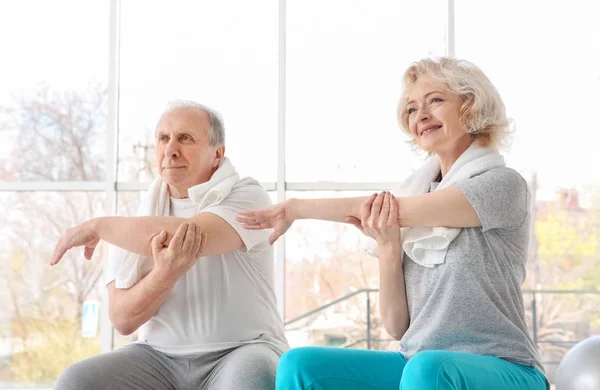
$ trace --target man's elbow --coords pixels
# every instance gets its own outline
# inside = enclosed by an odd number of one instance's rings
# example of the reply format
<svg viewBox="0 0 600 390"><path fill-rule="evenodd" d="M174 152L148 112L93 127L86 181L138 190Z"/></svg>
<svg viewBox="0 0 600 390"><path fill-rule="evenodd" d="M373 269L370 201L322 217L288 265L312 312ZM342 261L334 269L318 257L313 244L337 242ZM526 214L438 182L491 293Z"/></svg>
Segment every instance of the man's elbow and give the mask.
<svg viewBox="0 0 600 390"><path fill-rule="evenodd" d="M123 314L118 314L110 310L109 315L110 320L114 327L118 332L120 334L124 336L128 336L132 334L137 330L139 326L137 326Z"/></svg>

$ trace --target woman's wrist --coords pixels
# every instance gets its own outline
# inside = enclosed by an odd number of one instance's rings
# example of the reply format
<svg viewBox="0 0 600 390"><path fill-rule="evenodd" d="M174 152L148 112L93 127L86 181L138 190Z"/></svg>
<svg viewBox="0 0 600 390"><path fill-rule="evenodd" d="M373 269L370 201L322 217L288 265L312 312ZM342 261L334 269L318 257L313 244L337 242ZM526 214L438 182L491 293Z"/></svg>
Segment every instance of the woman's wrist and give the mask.
<svg viewBox="0 0 600 390"><path fill-rule="evenodd" d="M291 220L289 221L294 221L298 219L301 219L301 214L299 208L299 204L300 200L295 198L290 198L284 201L284 205L286 212L286 216Z"/></svg>
<svg viewBox="0 0 600 390"><path fill-rule="evenodd" d="M390 241L383 243L379 243L378 241L378 253L380 256L383 255L391 257L400 257L402 250L400 243L400 239L396 241Z"/></svg>

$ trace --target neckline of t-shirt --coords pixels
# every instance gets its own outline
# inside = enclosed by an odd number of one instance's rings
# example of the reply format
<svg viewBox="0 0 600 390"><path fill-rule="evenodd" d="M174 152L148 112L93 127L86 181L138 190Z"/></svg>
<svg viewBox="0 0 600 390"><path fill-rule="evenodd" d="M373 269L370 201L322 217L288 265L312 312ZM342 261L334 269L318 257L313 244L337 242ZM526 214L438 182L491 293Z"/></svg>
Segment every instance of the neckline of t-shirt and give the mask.
<svg viewBox="0 0 600 390"><path fill-rule="evenodd" d="M177 210L192 208L197 206L192 202L190 198L183 198L183 199L171 197L170 198L171 205L173 209L179 209Z"/></svg>

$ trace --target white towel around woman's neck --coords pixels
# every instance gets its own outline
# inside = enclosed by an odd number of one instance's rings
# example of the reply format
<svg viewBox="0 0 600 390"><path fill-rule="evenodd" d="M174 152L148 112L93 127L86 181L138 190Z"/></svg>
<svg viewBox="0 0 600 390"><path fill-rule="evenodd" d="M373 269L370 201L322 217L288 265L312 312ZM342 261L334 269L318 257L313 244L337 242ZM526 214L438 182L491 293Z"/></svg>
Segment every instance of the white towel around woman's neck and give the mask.
<svg viewBox="0 0 600 390"><path fill-rule="evenodd" d="M407 227L401 229L402 248L412 260L423 266L432 267L444 262L446 253L450 244L459 233L461 228L433 227L434 228L421 227L413 228ZM434 191L438 191L495 168L504 167L505 163L504 159L495 148L484 148L473 143L455 162ZM406 197L430 192L432 183L440 173L440 160L436 155L426 161L419 169L412 174L402 183L391 191L396 197ZM378 258L376 241L371 239L367 244L366 250L368 254Z"/></svg>
<svg viewBox="0 0 600 390"><path fill-rule="evenodd" d="M188 194L191 201L198 206L198 212L208 207L219 204L230 192L232 188L239 180L239 176L231 162L228 158L224 158L219 167L214 173L209 181L199 184L188 189ZM134 285L153 268L153 257L138 255L113 246L110 256L115 256L120 262L115 281L115 287L120 289L129 288ZM152 183L142 198L136 212L136 216L170 216L170 197L167 185L159 175Z"/></svg>

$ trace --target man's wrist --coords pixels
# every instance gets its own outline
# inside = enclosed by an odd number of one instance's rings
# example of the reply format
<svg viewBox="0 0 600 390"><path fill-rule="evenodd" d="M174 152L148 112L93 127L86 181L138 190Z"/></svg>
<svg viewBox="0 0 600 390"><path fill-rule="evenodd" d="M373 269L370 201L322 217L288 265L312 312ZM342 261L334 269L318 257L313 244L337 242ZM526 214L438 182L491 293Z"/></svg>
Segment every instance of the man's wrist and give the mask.
<svg viewBox="0 0 600 390"><path fill-rule="evenodd" d="M102 236L103 227L104 219L103 217L98 217L92 219L88 221L88 223L94 235L99 239L103 239Z"/></svg>
<svg viewBox="0 0 600 390"><path fill-rule="evenodd" d="M148 275L149 280L150 284L149 288L153 290L153 292L159 293L167 289L171 289L174 285L177 279L172 278L168 273L160 269L155 267L151 271Z"/></svg>

